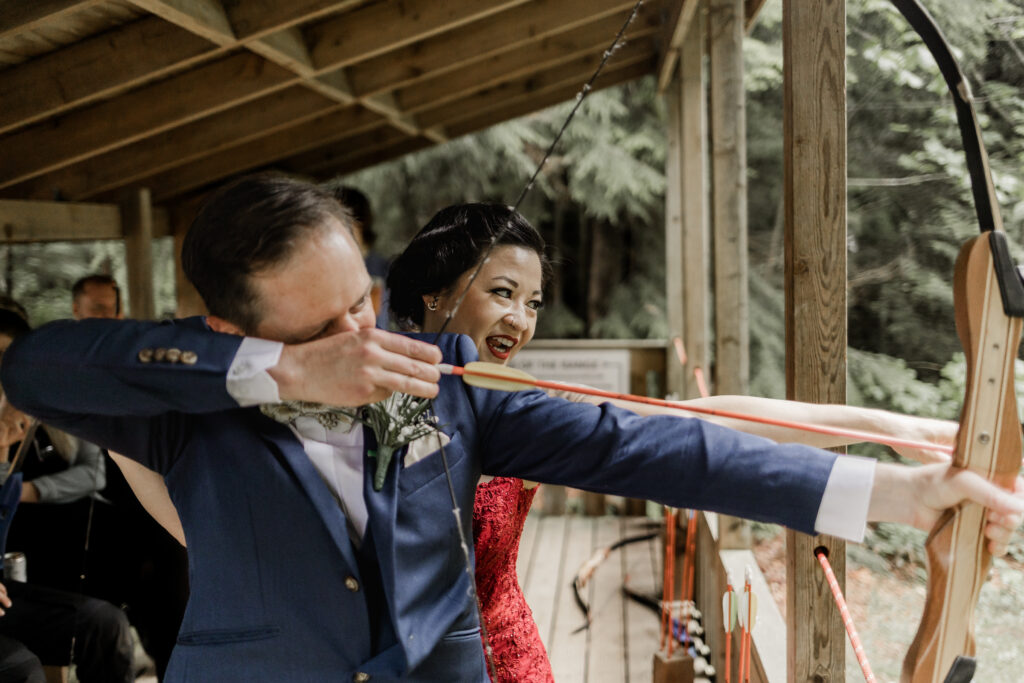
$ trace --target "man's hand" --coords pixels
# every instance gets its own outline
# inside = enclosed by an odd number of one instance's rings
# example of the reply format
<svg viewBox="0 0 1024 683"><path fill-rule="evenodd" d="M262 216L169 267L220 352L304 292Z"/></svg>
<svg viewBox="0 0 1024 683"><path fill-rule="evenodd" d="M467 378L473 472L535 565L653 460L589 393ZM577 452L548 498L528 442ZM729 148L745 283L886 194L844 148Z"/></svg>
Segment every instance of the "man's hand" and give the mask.
<svg viewBox="0 0 1024 683"><path fill-rule="evenodd" d="M310 342L285 346L278 364L268 371L278 385L281 400L301 400L340 406L357 406L380 401L396 391L422 397L431 398L437 395L440 374L436 366L442 359L440 351L436 346L377 329L364 329L335 335Z"/></svg>
<svg viewBox="0 0 1024 683"><path fill-rule="evenodd" d="M944 511L963 502L975 502L987 508L988 522L984 532L992 556L1004 556L1014 531L1024 522L1024 479L1016 478L1014 491L1005 490L976 473L941 464L912 467L878 464L868 514L869 521L891 521L904 523L930 531Z"/></svg>
<svg viewBox="0 0 1024 683"><path fill-rule="evenodd" d="M0 395L0 462L7 462L7 448L24 438L31 419L7 401L6 396Z"/></svg>

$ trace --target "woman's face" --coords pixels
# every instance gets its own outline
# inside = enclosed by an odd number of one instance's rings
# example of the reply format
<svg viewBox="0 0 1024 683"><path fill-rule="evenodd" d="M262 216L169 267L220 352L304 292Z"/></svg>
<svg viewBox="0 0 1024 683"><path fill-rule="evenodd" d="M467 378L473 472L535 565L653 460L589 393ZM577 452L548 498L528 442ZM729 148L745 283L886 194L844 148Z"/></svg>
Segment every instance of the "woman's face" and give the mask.
<svg viewBox="0 0 1024 683"><path fill-rule="evenodd" d="M538 312L542 305L542 271L540 258L536 252L520 246L504 245L495 248L461 303L446 331L463 334L472 338L478 349L480 360L505 364L534 336ZM424 295L425 314L424 332L435 332L441 328L447 314L465 289L474 269L465 272L449 291L436 295L436 311L429 310L435 299L435 295Z"/></svg>

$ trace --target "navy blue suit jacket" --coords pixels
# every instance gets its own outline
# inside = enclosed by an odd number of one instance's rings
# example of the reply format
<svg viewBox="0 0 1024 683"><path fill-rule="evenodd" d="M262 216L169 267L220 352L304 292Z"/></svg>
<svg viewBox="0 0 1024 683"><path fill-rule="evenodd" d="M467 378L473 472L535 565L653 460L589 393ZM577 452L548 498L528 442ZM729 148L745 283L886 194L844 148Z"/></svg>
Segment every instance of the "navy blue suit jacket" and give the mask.
<svg viewBox="0 0 1024 683"><path fill-rule="evenodd" d="M290 430L251 408L240 408L225 389L226 374L242 338L210 332L198 318L168 323L96 320L52 323L15 342L5 355L0 378L12 404L43 421L133 458L163 474L188 539L191 594L167 681L345 681L361 670L377 681L487 681L476 620L439 452L405 468L400 452L393 460L382 492L371 490L375 460L366 460L364 491L386 605L397 643L381 652L372 651L367 598L343 512ZM434 408L451 442L445 448L466 537L470 537L474 490L482 471L771 521L810 533L834 456L812 448L774 443L691 419L668 417L642 418L614 407L571 403L536 392L502 393L468 387L454 377L444 377ZM448 335L439 342L446 362L461 365L477 357L469 339ZM140 350L173 348L196 353L196 363L140 361Z"/></svg>

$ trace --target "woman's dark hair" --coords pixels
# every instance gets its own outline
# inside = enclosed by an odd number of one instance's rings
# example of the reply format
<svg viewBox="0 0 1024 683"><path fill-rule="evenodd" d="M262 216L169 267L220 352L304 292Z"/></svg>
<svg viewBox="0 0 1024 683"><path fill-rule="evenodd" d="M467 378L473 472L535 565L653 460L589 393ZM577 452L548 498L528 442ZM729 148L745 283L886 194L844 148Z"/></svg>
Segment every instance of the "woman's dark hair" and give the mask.
<svg viewBox="0 0 1024 683"><path fill-rule="evenodd" d="M545 253L545 241L522 215L501 204L470 203L451 206L439 211L413 239L403 253L393 261L387 279L391 314L402 328L422 327L424 316L423 295L448 291L454 286L462 275L477 265L497 235L495 246L519 246L535 252L540 259L542 271L542 287L547 288L553 272Z"/></svg>
<svg viewBox="0 0 1024 683"><path fill-rule="evenodd" d="M328 192L309 183L281 176L258 174L243 178L219 190L203 206L186 235L182 250L182 263L185 274L196 288L210 313L233 323L251 333L261 320L260 304L249 282L251 275L286 261L302 237L322 229L332 217L347 229L351 229L351 216Z"/></svg>

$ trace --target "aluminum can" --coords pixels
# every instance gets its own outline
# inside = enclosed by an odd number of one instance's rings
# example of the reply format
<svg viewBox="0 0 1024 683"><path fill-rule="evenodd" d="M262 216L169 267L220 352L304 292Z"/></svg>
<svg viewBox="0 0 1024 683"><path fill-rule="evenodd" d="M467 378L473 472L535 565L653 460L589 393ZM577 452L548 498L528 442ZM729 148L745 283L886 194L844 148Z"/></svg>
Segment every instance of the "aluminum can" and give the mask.
<svg viewBox="0 0 1024 683"><path fill-rule="evenodd" d="M4 578L9 581L27 582L27 562L25 554L21 552L9 552L4 554L3 563Z"/></svg>

